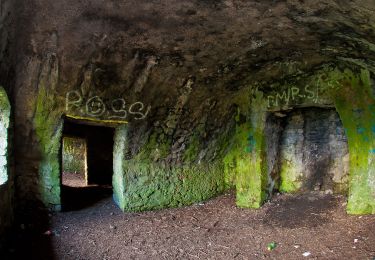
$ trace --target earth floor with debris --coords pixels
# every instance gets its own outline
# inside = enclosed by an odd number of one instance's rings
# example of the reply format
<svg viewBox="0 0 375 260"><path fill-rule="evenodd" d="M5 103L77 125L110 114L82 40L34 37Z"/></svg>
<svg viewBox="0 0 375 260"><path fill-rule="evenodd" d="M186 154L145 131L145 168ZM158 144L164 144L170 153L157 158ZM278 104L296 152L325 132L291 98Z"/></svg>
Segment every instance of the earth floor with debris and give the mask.
<svg viewBox="0 0 375 260"><path fill-rule="evenodd" d="M235 207L235 196L231 192L203 203L181 208L139 213L123 213L118 209L109 196L84 209L58 213L51 216L51 228L30 242L28 256L34 255L35 259L49 258L60 259L267 259L375 259L375 216L350 216L345 213L346 199L342 196L327 195L317 192L296 195L288 195L284 194L276 196L259 210L243 209Z"/></svg>

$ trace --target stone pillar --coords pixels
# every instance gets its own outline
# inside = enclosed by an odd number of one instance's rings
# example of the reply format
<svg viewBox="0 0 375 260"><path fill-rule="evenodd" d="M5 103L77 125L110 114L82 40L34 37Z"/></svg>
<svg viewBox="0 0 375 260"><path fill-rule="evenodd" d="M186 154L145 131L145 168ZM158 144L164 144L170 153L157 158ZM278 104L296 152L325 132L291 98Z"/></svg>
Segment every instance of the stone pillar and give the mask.
<svg viewBox="0 0 375 260"><path fill-rule="evenodd" d="M115 202L120 208L123 212L125 208L125 204L124 193L125 193L124 166L126 148L127 134L127 125L122 125L117 127L115 133L114 141L113 156L113 178L112 182L113 188L113 198Z"/></svg>
<svg viewBox="0 0 375 260"><path fill-rule="evenodd" d="M267 172L267 164L265 138L265 131L266 113L265 104L262 93L257 92L255 97L252 101L251 108L251 114L250 121L238 126L236 135L239 140L237 147L238 151L236 159L236 204L241 207L259 208L267 196L266 192L268 179Z"/></svg>
<svg viewBox="0 0 375 260"><path fill-rule="evenodd" d="M342 88L336 97L335 103L346 132L348 140L350 157L350 168L349 193L347 211L350 214L375 214L375 100L371 86L370 75L368 71L362 71L360 78L348 73L348 76L342 82Z"/></svg>

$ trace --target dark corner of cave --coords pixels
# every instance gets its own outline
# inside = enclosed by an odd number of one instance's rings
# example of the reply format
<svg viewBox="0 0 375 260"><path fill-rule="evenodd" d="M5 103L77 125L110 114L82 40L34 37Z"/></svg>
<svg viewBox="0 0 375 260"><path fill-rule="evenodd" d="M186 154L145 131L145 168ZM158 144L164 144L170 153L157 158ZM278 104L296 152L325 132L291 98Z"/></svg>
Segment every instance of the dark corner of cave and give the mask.
<svg viewBox="0 0 375 260"><path fill-rule="evenodd" d="M0 0L0 259L306 259L375 259L375 102L375 2L371 0L269 0L265 1L247 0L112 0L102 1Z"/></svg>

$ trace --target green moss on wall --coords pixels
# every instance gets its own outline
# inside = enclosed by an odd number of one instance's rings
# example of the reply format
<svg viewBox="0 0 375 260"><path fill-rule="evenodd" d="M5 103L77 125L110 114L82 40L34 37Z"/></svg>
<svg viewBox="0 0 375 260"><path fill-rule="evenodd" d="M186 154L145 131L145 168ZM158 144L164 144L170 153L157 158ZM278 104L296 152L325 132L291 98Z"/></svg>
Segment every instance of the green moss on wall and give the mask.
<svg viewBox="0 0 375 260"><path fill-rule="evenodd" d="M201 146L199 141L199 137L198 134L194 134L190 139L190 141L187 146L183 154L183 161L186 162L193 162L196 160L200 150L201 150Z"/></svg>
<svg viewBox="0 0 375 260"><path fill-rule="evenodd" d="M204 147L201 142L201 135L198 131L185 141L187 146L182 155L182 164L167 167L166 159L172 152L172 139L161 133L152 133L137 155L130 160L125 158L127 138L127 126L119 126L116 132L114 154L114 174L113 178L114 198L121 209L128 211L137 211L186 205L209 198L227 189L235 186L237 190L237 206L259 208L265 199L268 179L264 129L267 112L288 109L298 106L335 106L342 120L348 139L350 155L350 185L348 203L348 212L354 214L375 213L375 104L371 86L370 74L366 69L359 73L348 70L344 71L330 68L324 68L308 78L297 78L290 82L277 83L265 92L255 91L252 98L241 95L244 103L240 105L236 120L236 128L233 136L219 136L216 143L220 155L212 162L208 161L197 163L197 158ZM54 95L47 92L44 86L40 84L34 120L35 129L40 145L40 150L42 158L39 169L42 200L49 206L60 204L60 182L59 155L62 126L56 107ZM287 178L291 172L298 172L297 165L286 164L281 170L281 190L287 192L298 191L300 186L298 178Z"/></svg>
<svg viewBox="0 0 375 260"><path fill-rule="evenodd" d="M280 191L290 193L297 192L301 189L302 185L302 181L300 178L301 171L301 167L294 164L290 161L288 161L283 163L281 168L280 171L280 180L281 178L280 185Z"/></svg>
<svg viewBox="0 0 375 260"><path fill-rule="evenodd" d="M245 150L243 143L244 137L246 138L246 129L242 130L246 126L239 126L238 124L240 116L240 108L237 111L236 119L235 119L237 123L236 127L236 131L234 135L230 141L229 148L228 152L225 155L223 159L224 171L224 181L226 189L234 188L236 184L236 177L238 169L238 160L241 156Z"/></svg>
<svg viewBox="0 0 375 260"><path fill-rule="evenodd" d="M264 158L263 151L264 139L255 137L251 126L247 129L243 125L241 131L247 130L248 138L254 139L254 148L249 152L249 146L245 147L247 153L244 153L236 159L237 163L236 176L236 204L241 207L259 208L266 197L263 174L265 173L262 167Z"/></svg>
<svg viewBox="0 0 375 260"><path fill-rule="evenodd" d="M265 158L264 133L265 110L274 111L293 108L295 106L335 106L342 120L347 133L350 153L350 184L348 208L348 212L354 214L374 213L375 193L375 170L374 162L375 151L374 136L375 132L374 99L371 89L370 73L364 69L359 75L349 70L342 71L330 68L325 68L307 79L299 79L287 84L277 84L273 87L279 92L271 92L264 96L258 93L252 100L250 119L237 125L236 133L229 150L223 160L224 164L225 182L227 186L231 186L235 183L237 190L237 206L258 208L265 199L265 174L267 167ZM300 166L292 163L283 163L281 170L281 190L285 192L295 192L301 189Z"/></svg>
<svg viewBox="0 0 375 260"><path fill-rule="evenodd" d="M39 93L37 99L36 109L34 117L34 125L37 137L38 137L41 156L41 159L39 167L39 174L41 199L47 207L59 209L61 204L60 197L60 167L59 156L63 123L56 111L55 102L55 96L48 94L44 86L40 85L39 88Z"/></svg>
<svg viewBox="0 0 375 260"><path fill-rule="evenodd" d="M231 183L236 175L237 198L237 205L245 207L258 207L264 199L263 184L265 163L263 141L265 137L262 127L264 112L264 102L269 111L274 111L293 108L295 106L335 106L346 130L348 140L350 156L350 185L347 212L353 214L360 214L375 213L375 105L374 96L372 92L370 74L368 70L362 70L359 74L348 69L344 71L327 67L306 79L300 79L288 84L279 84L275 87L279 92L271 92L264 96L259 95L252 100L251 122L238 126L234 148L224 158L226 182ZM283 164L281 171L281 190L287 192L294 192L300 189L300 179L298 178L299 166L291 164ZM250 140L254 140L254 145L246 145Z"/></svg>
<svg viewBox="0 0 375 260"><path fill-rule="evenodd" d="M129 161L125 161L124 174L124 201L119 203L124 206L124 211L139 211L172 207L176 207L190 204L208 199L216 195L224 190L224 186L222 172L222 167L219 165L209 165L193 167L174 167L172 168L160 166L159 164L145 164L141 162Z"/></svg>
<svg viewBox="0 0 375 260"><path fill-rule="evenodd" d="M352 71L346 70L341 81L341 87L339 92L335 93L335 104L346 131L348 139L350 158L350 173L349 194L347 210L349 214L366 214L375 213L375 155L374 151L375 143L375 112L374 114L375 100L371 90L370 79L370 73L363 69L360 75L352 73Z"/></svg>
<svg viewBox="0 0 375 260"><path fill-rule="evenodd" d="M0 109L1 113L0 116L0 120L7 126L9 126L10 111L11 109L10 103L6 92L3 87L0 86Z"/></svg>
<svg viewBox="0 0 375 260"><path fill-rule="evenodd" d="M266 197L267 174L265 160L265 150L264 131L266 111L265 108L265 102L262 93L256 91L251 108L251 117L240 123L240 110L238 113L236 121L237 121L236 131L231 144L230 149L223 159L225 178L225 182L227 186L232 186L234 183L236 187L236 204L241 207L259 208Z"/></svg>
<svg viewBox="0 0 375 260"><path fill-rule="evenodd" d="M194 203L208 199L224 191L224 183L223 168L221 163L194 163L198 153L200 145L198 137L193 135L184 154L186 164L182 165L167 166L162 162L170 152L170 141L162 135L154 133L150 135L148 141L134 158L130 159L126 159L124 155L126 151L127 139L127 131L126 126L117 129L115 136L114 163L114 174L113 178L114 196L117 205L124 211L140 211L173 207L177 207Z"/></svg>
<svg viewBox="0 0 375 260"><path fill-rule="evenodd" d="M145 163L148 162L150 163L158 161L162 159L164 159L169 155L170 151L171 141L163 134L153 133L149 136L148 140L137 155L135 159L141 161Z"/></svg>
<svg viewBox="0 0 375 260"><path fill-rule="evenodd" d="M224 182L226 189L230 189L235 187L236 175L237 164L238 152L237 147L236 149L237 144L233 144L233 146L231 146L232 150L227 153L223 160L224 168Z"/></svg>

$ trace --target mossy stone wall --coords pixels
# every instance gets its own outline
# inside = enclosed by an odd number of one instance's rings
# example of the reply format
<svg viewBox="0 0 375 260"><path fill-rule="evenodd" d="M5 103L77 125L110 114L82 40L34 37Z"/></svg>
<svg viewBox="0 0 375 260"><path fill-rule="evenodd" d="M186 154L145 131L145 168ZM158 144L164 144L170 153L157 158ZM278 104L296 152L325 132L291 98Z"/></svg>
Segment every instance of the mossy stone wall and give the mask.
<svg viewBox="0 0 375 260"><path fill-rule="evenodd" d="M59 108L59 104L56 91L58 76L58 66L56 58L52 55L48 55L43 64L39 78L38 93L35 104L36 107L33 119L34 127L36 136L39 143L39 149L40 157L38 171L39 176L38 180L39 184L38 186L40 198L46 207L53 210L61 210L60 185L61 166L60 162L62 139L63 122Z"/></svg>
<svg viewBox="0 0 375 260"><path fill-rule="evenodd" d="M265 154L265 137L264 133L266 110L263 93L259 92L255 92L253 102L251 105L250 114L249 111L238 111L236 131L234 138L234 144L226 155L223 160L225 167L225 179L228 186L235 184L237 192L236 202L239 207L246 207L259 208L266 197L267 174L265 168L266 155ZM247 120L244 122L240 121Z"/></svg>
<svg viewBox="0 0 375 260"><path fill-rule="evenodd" d="M335 95L335 105L339 113L344 125L348 139L350 156L350 184L347 211L352 214L375 214L375 132L375 97L372 90L370 73L366 70L362 70L360 75L354 74L350 71L346 71L342 80L340 92Z"/></svg>
<svg viewBox="0 0 375 260"><path fill-rule="evenodd" d="M280 83L275 83L265 88L261 86L248 88L254 90L248 95L249 104L240 106L237 113L235 131L225 138L216 136L210 140L209 144L215 144L220 152L211 160L199 160L200 154L206 151L202 136L205 129L199 129L185 140L183 152L179 155L173 154L174 141L169 136L152 132L146 135L146 139L132 156L128 156L129 130L133 128L125 126L117 128L114 151L114 199L121 209L128 211L137 211L185 205L204 200L233 187L237 189L237 206L259 208L267 197L270 167L267 162L266 138L265 129L267 114L271 112L289 110L293 108L315 106L336 108L343 123L348 139L350 154L350 171L348 212L353 214L374 213L374 116L374 96L371 85L370 74L367 70L342 70L327 66L307 77L296 77L291 80ZM35 128L41 144L42 158L39 171L41 176L41 193L46 204L58 207L60 202L59 183L59 154L62 124L59 113L50 108L57 107L56 100L52 97L51 90L47 91L40 84L35 119ZM299 187L297 182L284 178L280 188L286 191ZM180 163L173 163L174 156L181 156Z"/></svg>
<svg viewBox="0 0 375 260"><path fill-rule="evenodd" d="M224 177L222 164L213 162L211 163L191 164L187 159L185 165L180 165L168 166L163 160L169 153L170 148L169 143L171 142L158 143L158 136L154 134L150 136L148 142L142 147L137 156L130 158L126 158L125 154L127 149L128 142L126 126L117 128L115 136L114 161L114 174L113 178L114 192L114 200L121 209L125 211L140 211L173 207L177 207L203 201L216 195L224 191ZM187 148L185 155L197 157L197 153L191 154L192 148ZM191 146L199 145L194 137Z"/></svg>
<svg viewBox="0 0 375 260"><path fill-rule="evenodd" d="M264 158L265 150L264 141L265 135L263 129L265 118L264 102L267 102L267 111L278 111L289 110L295 107L306 107L313 106L334 107L338 112L344 126L347 135L350 155L349 192L347 212L353 214L362 214L375 213L375 154L374 150L375 144L375 100L371 84L371 75L369 71L364 69L358 71L346 69L340 70L334 67L326 67L307 78L295 79L289 82L279 83L274 86L277 91L263 91L259 88L262 93L253 98L252 105L251 119L238 128L236 135L237 143L242 143L243 147L234 150L232 154L227 155L227 162L237 162L232 172L236 173L237 199L237 206L257 208L262 204L265 198L264 194L265 190L264 181L268 166ZM298 178L288 178L281 176L283 180L280 187L285 191L296 191L296 187L300 187ZM285 169L281 169L282 175L295 171L298 172L294 165L289 165L288 173ZM252 145L246 150L245 145L251 141ZM227 174L226 179L233 179L233 176Z"/></svg>

